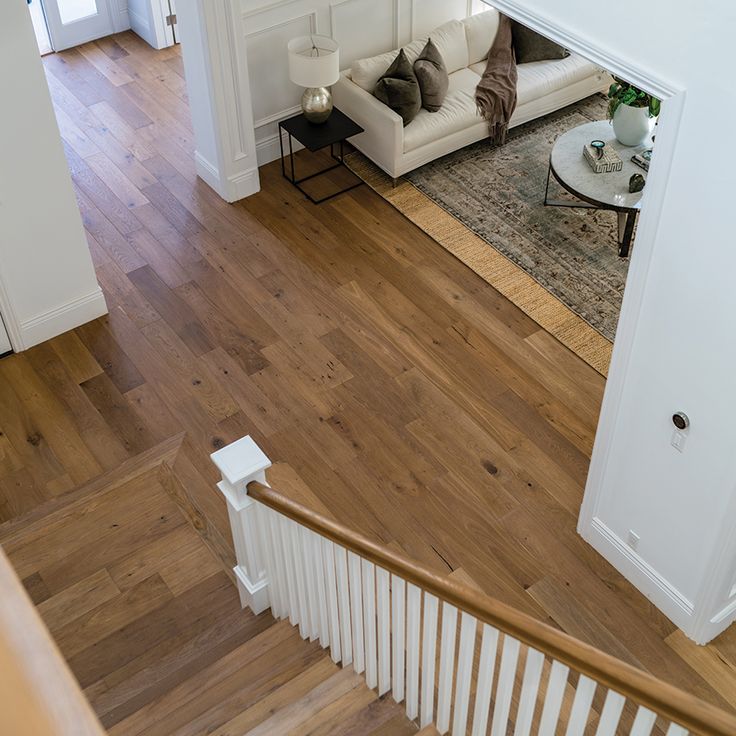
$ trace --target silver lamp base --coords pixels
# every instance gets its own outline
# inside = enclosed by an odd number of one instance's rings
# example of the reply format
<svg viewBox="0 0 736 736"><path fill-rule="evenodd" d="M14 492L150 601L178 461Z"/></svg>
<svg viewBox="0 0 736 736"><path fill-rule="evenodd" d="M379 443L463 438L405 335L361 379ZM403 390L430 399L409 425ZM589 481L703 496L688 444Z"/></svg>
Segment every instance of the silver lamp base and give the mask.
<svg viewBox="0 0 736 736"><path fill-rule="evenodd" d="M329 117L333 108L332 95L329 89L325 87L315 87L313 88L306 88L301 99L301 105L304 116L309 122L317 124L324 123Z"/></svg>

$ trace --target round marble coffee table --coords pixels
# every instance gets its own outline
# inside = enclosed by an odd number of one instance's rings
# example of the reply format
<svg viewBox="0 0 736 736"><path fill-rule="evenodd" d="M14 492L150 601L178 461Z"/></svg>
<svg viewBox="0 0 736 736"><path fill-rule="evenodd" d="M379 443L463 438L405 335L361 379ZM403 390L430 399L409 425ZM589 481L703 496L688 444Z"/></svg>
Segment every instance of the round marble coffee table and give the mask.
<svg viewBox="0 0 736 736"><path fill-rule="evenodd" d="M645 171L631 161L631 156L652 147L652 139L638 147L625 147L616 140L611 124L607 121L596 121L581 125L564 133L555 141L550 157L544 203L549 206L584 207L611 210L618 213L619 240L619 256L624 258L628 255L643 192L629 193L629 178L635 173L646 175ZM595 173L583 156L583 145L597 139L604 141L607 147L613 148L623 160L623 169L617 172ZM548 199L550 173L561 186L580 200L580 204Z"/></svg>

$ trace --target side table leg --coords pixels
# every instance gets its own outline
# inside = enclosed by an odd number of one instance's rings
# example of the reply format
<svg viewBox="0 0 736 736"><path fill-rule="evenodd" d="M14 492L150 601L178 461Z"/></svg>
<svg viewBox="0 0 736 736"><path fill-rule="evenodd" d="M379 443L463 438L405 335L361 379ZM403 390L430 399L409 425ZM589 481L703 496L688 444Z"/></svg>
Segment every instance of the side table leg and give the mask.
<svg viewBox="0 0 736 736"><path fill-rule="evenodd" d="M546 206L548 202L548 191L549 187L550 177L551 168L549 164L548 163L548 167L546 183L544 199L544 205Z"/></svg>
<svg viewBox="0 0 736 736"><path fill-rule="evenodd" d="M282 176L286 179L283 141L283 131L280 124L278 128L280 149L281 165Z"/></svg>
<svg viewBox="0 0 736 736"><path fill-rule="evenodd" d="M631 212L629 213L618 213L619 233L619 257L624 258L629 256L630 248L638 212Z"/></svg>

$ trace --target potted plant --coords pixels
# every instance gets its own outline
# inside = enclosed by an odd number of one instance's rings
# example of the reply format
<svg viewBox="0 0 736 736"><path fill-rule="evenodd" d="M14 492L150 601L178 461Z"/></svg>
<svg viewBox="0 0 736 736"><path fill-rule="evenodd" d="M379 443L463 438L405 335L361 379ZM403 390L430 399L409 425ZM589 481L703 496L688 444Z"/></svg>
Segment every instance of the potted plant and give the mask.
<svg viewBox="0 0 736 736"><path fill-rule="evenodd" d="M654 122L660 111L660 100L629 83L614 76L614 82L610 87L608 93L609 102L608 109L608 119L612 121L614 132L619 142L626 146L638 146L644 143L651 133Z"/></svg>

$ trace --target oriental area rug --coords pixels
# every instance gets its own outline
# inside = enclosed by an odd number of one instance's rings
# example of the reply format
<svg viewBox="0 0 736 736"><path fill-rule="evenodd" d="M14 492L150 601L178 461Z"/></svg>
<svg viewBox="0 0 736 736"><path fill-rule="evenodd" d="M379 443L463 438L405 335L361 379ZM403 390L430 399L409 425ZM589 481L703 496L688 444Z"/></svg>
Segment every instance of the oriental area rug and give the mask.
<svg viewBox="0 0 736 736"><path fill-rule="evenodd" d="M408 173L395 188L389 177L359 153L350 154L347 161L356 174L392 205L600 373L606 376L628 269L628 259L618 258L616 212L543 206L549 156L555 139L567 130L590 121L605 119L606 101L604 95L597 95L510 131L505 146L493 147L486 141L478 142ZM550 199L576 201L551 179Z"/></svg>

